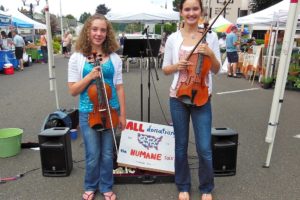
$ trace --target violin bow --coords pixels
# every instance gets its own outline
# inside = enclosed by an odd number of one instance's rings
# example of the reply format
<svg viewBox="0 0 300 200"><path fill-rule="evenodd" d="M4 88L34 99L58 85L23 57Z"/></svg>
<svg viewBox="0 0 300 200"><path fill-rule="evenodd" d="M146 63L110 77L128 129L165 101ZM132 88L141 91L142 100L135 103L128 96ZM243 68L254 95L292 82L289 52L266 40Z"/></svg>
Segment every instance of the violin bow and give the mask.
<svg viewBox="0 0 300 200"><path fill-rule="evenodd" d="M101 57L98 61L97 56L97 52L94 51L92 52L95 62L97 59L98 63L96 63L100 65L100 67L99 72L101 77L102 82L104 89L103 89L105 96L105 102L107 109L107 110L109 117L111 128L112 133L113 135L114 143L116 150L116 152L118 152L118 148L116 140L116 136L115 131L113 125L112 118L110 110L108 98L107 93L105 87L105 83L102 69L101 66L102 67L100 62L102 59Z"/></svg>
<svg viewBox="0 0 300 200"><path fill-rule="evenodd" d="M200 39L189 54L188 55L186 60L189 60L193 53L201 42L202 42L206 35L211 29L213 25L216 21L226 8L228 5L232 0L228 0L226 3L226 0L224 2L224 6L217 16L209 26L208 29L207 27L203 33L202 37Z"/></svg>

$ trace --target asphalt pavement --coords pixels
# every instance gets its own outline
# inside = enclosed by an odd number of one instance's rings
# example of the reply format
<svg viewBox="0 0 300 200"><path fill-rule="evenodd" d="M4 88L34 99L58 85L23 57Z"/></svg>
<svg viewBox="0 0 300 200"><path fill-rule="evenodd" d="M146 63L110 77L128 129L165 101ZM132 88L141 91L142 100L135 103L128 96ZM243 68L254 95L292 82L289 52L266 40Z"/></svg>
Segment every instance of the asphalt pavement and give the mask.
<svg viewBox="0 0 300 200"><path fill-rule="evenodd" d="M215 200L300 200L300 194L300 139L295 136L300 134L300 91L285 91L283 105L281 109L271 162L269 168L263 168L267 155L269 145L265 141L274 89L264 90L255 82L252 86L250 81L243 78L237 79L221 74L213 77L213 93L212 97L213 117L213 126L219 128L230 128L236 131L239 137L236 171L236 176L215 177L215 187L214 194ZM57 109L56 102L60 103L58 107L68 109L77 107L77 99L69 95L67 87L67 65L68 59L56 54L55 59L55 70L57 85L58 102L56 101L55 94L49 90L49 76L47 64L36 63L22 71L16 71L14 75L8 75L0 74L0 128L14 127L23 129L22 142L38 142L38 135L41 131L42 125L46 117ZM6 158L0 158L0 177L12 177L21 173L26 173L24 177L0 185L0 199L11 200L33 200L80 199L83 191L84 161L84 152L81 136L76 140L72 142L73 169L69 177L42 177L40 155L39 151L24 148L17 156ZM148 121L148 102L150 102L150 123L167 124L170 120L168 96L172 76L164 76L161 69L157 70L159 81L153 69L150 78L150 93L148 87L148 71L143 68L142 72L137 64L131 63L128 73L124 70L123 78L126 95L127 119L141 120L141 85L143 89L143 121ZM118 184L113 187L120 200L177 200L177 191L174 183L155 183L153 184ZM191 196L192 200L200 199L197 176L197 161L195 149L193 142L193 134L190 134L189 154L192 174L192 185ZM101 195L97 194L96 199L104 199Z"/></svg>

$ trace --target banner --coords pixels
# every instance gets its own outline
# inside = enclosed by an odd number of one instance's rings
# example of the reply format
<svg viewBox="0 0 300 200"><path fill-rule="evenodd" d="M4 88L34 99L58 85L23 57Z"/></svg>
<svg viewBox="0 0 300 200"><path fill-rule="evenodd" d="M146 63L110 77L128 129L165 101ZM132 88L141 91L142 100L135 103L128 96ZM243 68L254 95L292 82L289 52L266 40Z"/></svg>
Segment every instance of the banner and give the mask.
<svg viewBox="0 0 300 200"><path fill-rule="evenodd" d="M173 128L172 126L161 125L157 124L143 122L131 120L127 120L126 129L122 132L117 161L120 166L125 166L153 171L163 172L170 173L174 173L174 152L175 138Z"/></svg>

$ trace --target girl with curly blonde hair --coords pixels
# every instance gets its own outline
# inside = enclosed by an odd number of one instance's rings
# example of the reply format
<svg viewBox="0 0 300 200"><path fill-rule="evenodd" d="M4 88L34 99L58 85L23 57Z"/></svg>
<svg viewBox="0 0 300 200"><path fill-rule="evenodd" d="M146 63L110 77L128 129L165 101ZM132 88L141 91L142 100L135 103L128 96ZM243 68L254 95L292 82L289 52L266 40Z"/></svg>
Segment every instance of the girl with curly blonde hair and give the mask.
<svg viewBox="0 0 300 200"><path fill-rule="evenodd" d="M81 196L85 200L90 200L95 198L95 194L97 190L103 195L106 200L116 200L116 194L112 191L113 183L113 135L111 129L97 129L91 128L88 121L89 113L93 111L93 103L90 99L87 91L89 86L94 83L96 78L100 77L100 69L102 70L105 83L109 85L112 92L112 96L109 100L110 107L118 112L119 128L125 130L126 121L125 98L122 76L122 60L115 52L119 47L114 34L111 23L102 15L96 13L86 21L76 43L75 51L70 58L68 66L68 81L69 91L72 96L79 96L79 123L85 146L85 156L86 166L84 182L84 187L85 193ZM101 55L100 66L94 66L94 64L89 62L93 54Z"/></svg>

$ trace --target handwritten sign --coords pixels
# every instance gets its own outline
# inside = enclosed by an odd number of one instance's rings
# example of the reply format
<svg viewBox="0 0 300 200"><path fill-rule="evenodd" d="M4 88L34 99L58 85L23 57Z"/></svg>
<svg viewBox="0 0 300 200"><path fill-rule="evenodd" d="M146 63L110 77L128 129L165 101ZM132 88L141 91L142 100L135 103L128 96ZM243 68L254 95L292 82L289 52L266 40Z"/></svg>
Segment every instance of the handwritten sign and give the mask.
<svg viewBox="0 0 300 200"><path fill-rule="evenodd" d="M122 132L117 161L120 166L126 166L136 168L145 169L151 171L156 171L170 173L174 173L174 142L175 144L174 137L175 139L173 128L172 126L161 125L157 124L143 122L131 120L127 120L126 129Z"/></svg>

